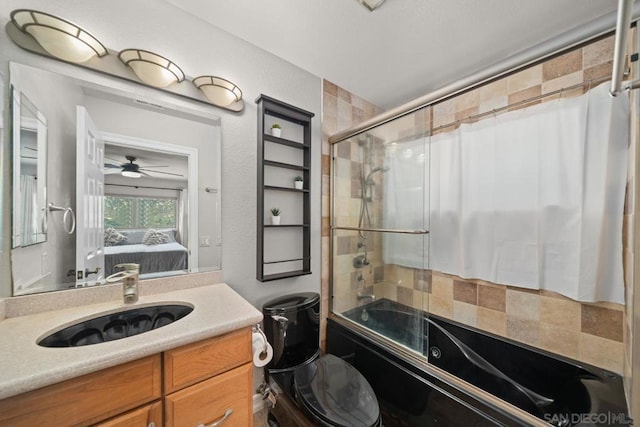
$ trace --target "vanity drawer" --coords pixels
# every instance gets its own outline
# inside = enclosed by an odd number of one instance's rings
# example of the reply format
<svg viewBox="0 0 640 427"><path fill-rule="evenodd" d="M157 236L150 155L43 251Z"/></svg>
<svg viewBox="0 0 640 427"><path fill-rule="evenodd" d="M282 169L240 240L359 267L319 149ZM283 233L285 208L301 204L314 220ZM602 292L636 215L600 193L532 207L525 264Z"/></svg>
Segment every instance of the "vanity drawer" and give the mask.
<svg viewBox="0 0 640 427"><path fill-rule="evenodd" d="M156 427L160 427L163 425L162 420L162 403L159 399L158 401L133 410L121 415L95 425L94 427L149 427L153 423Z"/></svg>
<svg viewBox="0 0 640 427"><path fill-rule="evenodd" d="M84 426L93 424L157 399L161 398L161 361L160 354L148 357L69 380L33 391L5 399L0 401L0 425L15 426Z"/></svg>
<svg viewBox="0 0 640 427"><path fill-rule="evenodd" d="M172 392L249 362L252 360L251 347L251 328L246 328L217 337L205 340L164 352L165 377L164 382L166 394Z"/></svg>
<svg viewBox="0 0 640 427"><path fill-rule="evenodd" d="M166 427L195 427L201 424L207 425L223 418L229 409L233 411L219 426L224 427L249 427L253 425L252 401L253 366L250 362L242 366L192 386L168 395L165 400L165 413Z"/></svg>

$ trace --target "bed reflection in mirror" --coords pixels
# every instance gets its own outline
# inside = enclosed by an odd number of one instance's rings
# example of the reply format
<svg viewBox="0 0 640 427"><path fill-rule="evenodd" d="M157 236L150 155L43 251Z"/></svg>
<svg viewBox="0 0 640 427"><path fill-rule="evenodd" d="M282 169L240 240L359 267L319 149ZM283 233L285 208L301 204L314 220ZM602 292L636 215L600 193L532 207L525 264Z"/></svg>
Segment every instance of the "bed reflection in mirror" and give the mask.
<svg viewBox="0 0 640 427"><path fill-rule="evenodd" d="M104 284L108 276L117 271L116 264L139 263L141 279L221 268L220 185L220 118L211 114L211 108L186 101L177 101L169 95L157 94L153 89L88 74L79 79L11 62L10 79L47 118L48 152L45 163L48 180L46 201L62 210L44 209L47 239L31 245L14 247L11 254L14 295L18 295ZM20 206L14 203L14 217ZM71 226L75 218L75 231Z"/></svg>

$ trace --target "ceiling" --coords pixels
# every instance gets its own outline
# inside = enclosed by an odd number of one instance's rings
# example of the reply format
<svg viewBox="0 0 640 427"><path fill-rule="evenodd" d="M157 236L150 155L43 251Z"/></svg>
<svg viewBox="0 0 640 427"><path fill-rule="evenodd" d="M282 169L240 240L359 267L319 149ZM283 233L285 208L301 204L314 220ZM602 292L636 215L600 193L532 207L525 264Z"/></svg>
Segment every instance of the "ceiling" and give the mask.
<svg viewBox="0 0 640 427"><path fill-rule="evenodd" d="M187 157L172 154L129 147L124 147L105 143L105 163L116 165L120 165L129 163L125 156L132 156L136 158L134 162L148 174L150 178L186 182L188 174L188 162ZM106 172L111 175L119 170L108 168ZM166 173L176 174L182 176L170 175ZM129 178L135 182L136 178Z"/></svg>
<svg viewBox="0 0 640 427"><path fill-rule="evenodd" d="M617 0L386 0L377 10L370 12L356 0L235 0L220 1L199 0L165 0L170 3L236 36L264 49L385 109L402 104L500 61L507 57L616 10Z"/></svg>

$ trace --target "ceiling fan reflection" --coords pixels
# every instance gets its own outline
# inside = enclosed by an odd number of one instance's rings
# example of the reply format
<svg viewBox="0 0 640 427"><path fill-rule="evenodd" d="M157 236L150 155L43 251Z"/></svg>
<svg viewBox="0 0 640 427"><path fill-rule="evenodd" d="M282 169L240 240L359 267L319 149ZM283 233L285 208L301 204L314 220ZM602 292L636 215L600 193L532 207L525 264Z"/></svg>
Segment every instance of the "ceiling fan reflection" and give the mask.
<svg viewBox="0 0 640 427"><path fill-rule="evenodd" d="M134 156L126 155L125 157L128 163L117 164L107 163L104 164L105 170L105 174L117 173L116 169L119 169L122 176L133 178L140 178L141 176L154 177L149 172L156 174L160 174L184 177L184 175L175 173L152 170L152 168L160 168L169 167L168 165L146 166L141 166L135 162L137 158ZM117 161L118 160L110 159L109 160ZM110 168L113 172L108 171Z"/></svg>

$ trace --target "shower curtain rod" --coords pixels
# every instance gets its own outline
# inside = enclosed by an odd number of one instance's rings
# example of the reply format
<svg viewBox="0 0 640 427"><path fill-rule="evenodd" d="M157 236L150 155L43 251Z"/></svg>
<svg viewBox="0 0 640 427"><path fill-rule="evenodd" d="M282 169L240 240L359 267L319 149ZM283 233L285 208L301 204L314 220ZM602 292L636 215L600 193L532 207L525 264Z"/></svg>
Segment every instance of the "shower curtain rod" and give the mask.
<svg viewBox="0 0 640 427"><path fill-rule="evenodd" d="M600 83L610 80L611 76L607 76L588 80L584 82L565 87L546 93L529 98L510 104L484 112L462 118L439 126L432 129L431 134L434 132L466 121L478 119L488 116L494 115L514 107L528 104L545 98L551 96L553 96L587 86L590 88Z"/></svg>
<svg viewBox="0 0 640 427"><path fill-rule="evenodd" d="M615 28L617 21L617 11L596 19L579 28L568 31L550 40L507 58L505 60L420 97L385 112L349 129L341 131L329 137L329 143L334 144L416 111L427 106L446 99L516 71L608 33ZM640 17L640 2L634 2L631 15L632 21Z"/></svg>

